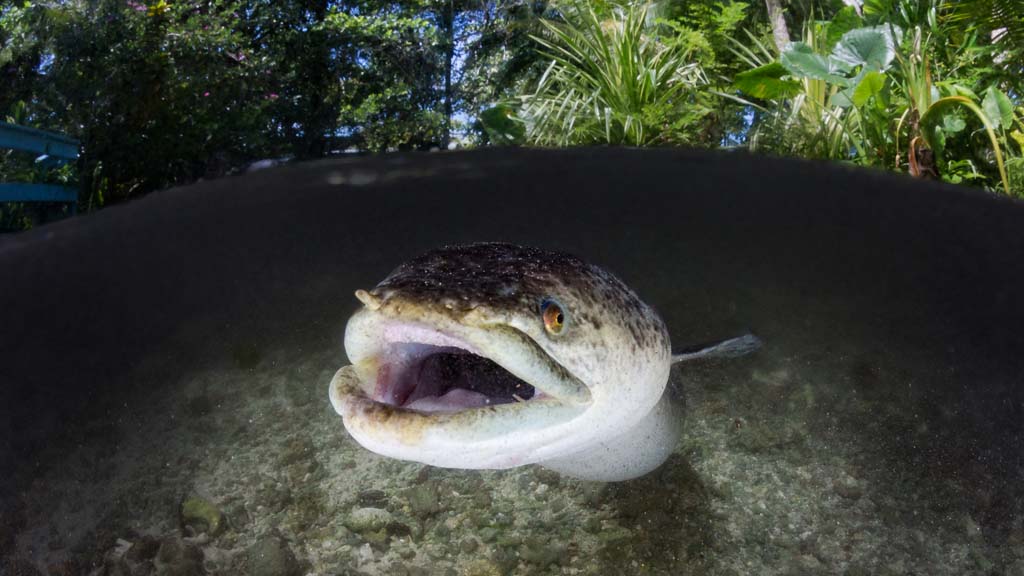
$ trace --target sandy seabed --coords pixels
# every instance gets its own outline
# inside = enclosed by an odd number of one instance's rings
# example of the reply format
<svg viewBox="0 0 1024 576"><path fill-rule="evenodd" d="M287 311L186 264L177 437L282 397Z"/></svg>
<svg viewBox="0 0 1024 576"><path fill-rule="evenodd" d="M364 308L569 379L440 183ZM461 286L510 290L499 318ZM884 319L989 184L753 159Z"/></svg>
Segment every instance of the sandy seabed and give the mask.
<svg viewBox="0 0 1024 576"><path fill-rule="evenodd" d="M687 393L685 433L674 456L655 473L634 481L610 484L573 480L535 466L502 471L445 470L382 458L359 447L347 434L327 399L327 385L342 355L238 348L226 366L138 386L136 396L106 402L104 416L77 426L40 458L37 474L7 530L13 530L16 551L0 571L7 574L290 574L553 574L887 574L997 574L1024 576L1024 533L1020 487L1001 484L956 460L956 450L940 455L946 440L906 406L915 386L925 386L910 365L912 356L770 343L750 359L683 364L672 371ZM137 378L167 371L155 360L136 367Z"/></svg>

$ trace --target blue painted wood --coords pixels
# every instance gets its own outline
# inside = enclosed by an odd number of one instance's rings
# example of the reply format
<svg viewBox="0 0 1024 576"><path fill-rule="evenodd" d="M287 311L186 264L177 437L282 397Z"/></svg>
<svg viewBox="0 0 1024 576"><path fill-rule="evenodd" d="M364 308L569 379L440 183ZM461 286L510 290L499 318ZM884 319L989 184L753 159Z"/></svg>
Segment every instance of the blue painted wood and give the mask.
<svg viewBox="0 0 1024 576"><path fill-rule="evenodd" d="M68 161L77 159L79 151L79 141L61 134L21 126L0 121L0 148L5 148L29 152L53 157Z"/></svg>
<svg viewBox="0 0 1024 576"><path fill-rule="evenodd" d="M77 188L46 184L12 183L0 183L0 202L18 202L27 201L50 202L77 202Z"/></svg>
<svg viewBox="0 0 1024 576"><path fill-rule="evenodd" d="M76 160L79 155L79 141L61 134L17 125L0 121L0 147L37 154L36 162L46 168L56 167ZM0 202L66 202L71 204L71 212L74 213L77 205L77 188L56 185L21 183L0 183Z"/></svg>

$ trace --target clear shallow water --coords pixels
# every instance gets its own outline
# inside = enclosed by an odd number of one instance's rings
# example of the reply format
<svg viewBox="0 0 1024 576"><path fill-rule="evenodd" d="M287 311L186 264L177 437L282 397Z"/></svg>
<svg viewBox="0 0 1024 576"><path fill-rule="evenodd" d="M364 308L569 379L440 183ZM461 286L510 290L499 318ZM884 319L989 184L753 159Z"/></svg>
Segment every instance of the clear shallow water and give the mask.
<svg viewBox="0 0 1024 576"><path fill-rule="evenodd" d="M645 151L583 150L404 156L300 165L158 194L138 202L0 241L0 267L15 271L0 287L0 309L14 312L2 328L3 492L1 547L9 574L32 563L41 570L87 573L96 566L217 573L258 573L269 566L300 573L547 574L672 573L1024 574L1021 345L1021 206L982 195L876 174L742 156ZM382 459L353 444L325 398L330 374L345 361L340 339L358 287L369 288L401 261L441 243L498 239L569 251L614 271L663 314L679 347L754 329L767 343L759 355L739 361L690 365L674 372L687 393L686 429L676 457L651 477L623 484L583 483L531 468L497 472L446 471ZM180 505L192 495L210 503L224 515L215 537L182 540Z"/></svg>

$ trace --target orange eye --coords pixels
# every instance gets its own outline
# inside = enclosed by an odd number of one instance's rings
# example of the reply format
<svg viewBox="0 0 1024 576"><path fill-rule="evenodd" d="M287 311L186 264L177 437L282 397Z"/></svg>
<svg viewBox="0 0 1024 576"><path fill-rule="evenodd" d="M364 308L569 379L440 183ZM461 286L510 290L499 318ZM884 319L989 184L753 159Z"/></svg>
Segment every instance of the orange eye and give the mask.
<svg viewBox="0 0 1024 576"><path fill-rule="evenodd" d="M567 317L561 306L557 302L552 299L545 299L541 305L541 313L546 331L552 335L558 335L562 334L566 327L567 321Z"/></svg>

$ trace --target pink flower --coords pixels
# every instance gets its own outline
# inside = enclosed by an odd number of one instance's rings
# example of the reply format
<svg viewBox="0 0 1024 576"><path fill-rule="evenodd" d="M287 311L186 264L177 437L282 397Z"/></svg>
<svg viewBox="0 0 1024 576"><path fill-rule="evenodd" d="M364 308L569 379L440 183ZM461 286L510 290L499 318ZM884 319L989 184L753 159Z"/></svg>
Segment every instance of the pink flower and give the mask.
<svg viewBox="0 0 1024 576"><path fill-rule="evenodd" d="M275 100L280 96L276 93L269 93L266 97L266 98L271 100Z"/></svg>
<svg viewBox="0 0 1024 576"><path fill-rule="evenodd" d="M203 95L204 97L208 97L210 94L210 92L208 91L204 92Z"/></svg>

